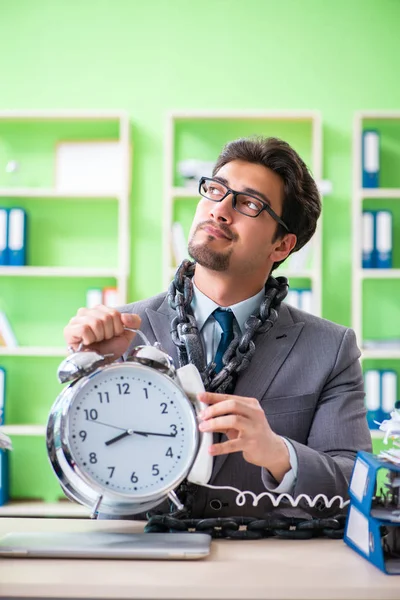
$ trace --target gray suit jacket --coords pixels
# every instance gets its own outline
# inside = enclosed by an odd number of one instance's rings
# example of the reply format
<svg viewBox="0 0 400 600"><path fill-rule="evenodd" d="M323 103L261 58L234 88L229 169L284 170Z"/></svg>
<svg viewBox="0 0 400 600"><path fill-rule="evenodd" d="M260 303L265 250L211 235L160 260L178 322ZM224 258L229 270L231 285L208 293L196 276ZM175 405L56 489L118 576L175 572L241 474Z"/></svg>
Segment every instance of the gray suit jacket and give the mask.
<svg viewBox="0 0 400 600"><path fill-rule="evenodd" d="M255 338L256 352L249 366L237 379L234 394L258 399L265 412L271 427L276 433L289 439L295 449L298 460L298 475L293 495L308 494L311 498L323 492L329 499L336 495L347 497L347 488L357 450L371 451L371 439L366 420L362 374L359 361L360 353L352 330L293 308L283 302L277 323L269 332L257 334ZM264 496L255 508L249 496L245 506L237 506L235 493L228 490L214 490L197 486L194 499L193 517L260 516L272 510L271 502ZM141 329L152 343L159 341L166 352L178 363L176 349L170 337L170 323L175 314L169 306L164 293L152 298L122 307L120 311L139 314L142 319ZM266 491L262 478L262 469L246 462L240 452L216 457L210 483L218 486L232 486L241 490L251 490L257 495ZM337 505L328 511L322 507L310 509L302 502L301 506L316 517L338 512ZM282 513L303 516L302 511L291 509Z"/></svg>

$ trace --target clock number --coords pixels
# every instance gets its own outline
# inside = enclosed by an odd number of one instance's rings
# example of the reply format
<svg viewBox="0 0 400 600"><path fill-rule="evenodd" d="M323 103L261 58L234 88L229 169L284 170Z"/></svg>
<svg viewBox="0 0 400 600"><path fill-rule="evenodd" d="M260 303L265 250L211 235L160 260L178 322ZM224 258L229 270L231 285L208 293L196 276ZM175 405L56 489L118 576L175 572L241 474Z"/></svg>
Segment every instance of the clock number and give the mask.
<svg viewBox="0 0 400 600"><path fill-rule="evenodd" d="M162 414L168 414L167 409L167 403L164 403L164 402L160 404L160 408L162 407L161 415Z"/></svg>
<svg viewBox="0 0 400 600"><path fill-rule="evenodd" d="M100 398L100 403L103 403L103 395L104 395L106 403L109 403L110 401L109 396L109 392L98 392L99 400Z"/></svg>
<svg viewBox="0 0 400 600"><path fill-rule="evenodd" d="M172 430L172 435L176 436L177 434L177 426L175 424L171 424L170 427Z"/></svg>
<svg viewBox="0 0 400 600"><path fill-rule="evenodd" d="M89 454L90 463L93 464L97 463L97 458L96 453L93 452Z"/></svg>
<svg viewBox="0 0 400 600"><path fill-rule="evenodd" d="M147 388L143 388L145 394L145 398L148 399L148 392Z"/></svg>
<svg viewBox="0 0 400 600"><path fill-rule="evenodd" d="M158 464L154 464L152 467L152 475L155 476L159 475L160 472L158 467L160 466Z"/></svg>
<svg viewBox="0 0 400 600"><path fill-rule="evenodd" d="M98 414L96 409L92 409L88 410L89 409L84 409L86 420L91 420L95 421L98 417Z"/></svg>
<svg viewBox="0 0 400 600"><path fill-rule="evenodd" d="M87 436L87 432L83 430L79 431L79 436L81 437L82 441L86 441L85 440Z"/></svg>
<svg viewBox="0 0 400 600"><path fill-rule="evenodd" d="M109 477L110 479L114 476L113 475L115 468L113 465L112 467L108 467L106 468L110 469L110 473Z"/></svg>
<svg viewBox="0 0 400 600"><path fill-rule="evenodd" d="M136 483L139 481L139 478L137 477L135 472L133 472L131 476L131 482L135 484Z"/></svg>
<svg viewBox="0 0 400 600"><path fill-rule="evenodd" d="M172 449L173 448L169 447L166 453L166 457L167 456L172 458L173 456Z"/></svg>
<svg viewBox="0 0 400 600"><path fill-rule="evenodd" d="M125 383L121 384L117 384L118 389L118 393L121 395L130 393L129 384L130 383Z"/></svg>

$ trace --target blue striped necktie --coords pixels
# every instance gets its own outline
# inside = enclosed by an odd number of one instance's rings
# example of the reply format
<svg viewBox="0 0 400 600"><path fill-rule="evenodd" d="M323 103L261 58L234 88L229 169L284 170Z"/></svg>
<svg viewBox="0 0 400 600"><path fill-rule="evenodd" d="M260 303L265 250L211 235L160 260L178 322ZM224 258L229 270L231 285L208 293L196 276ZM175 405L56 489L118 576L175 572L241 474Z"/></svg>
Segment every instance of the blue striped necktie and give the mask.
<svg viewBox="0 0 400 600"><path fill-rule="evenodd" d="M234 337L233 327L234 315L230 309L226 310L220 309L222 308L217 308L212 314L222 329L221 337L214 360L216 364L215 372L218 373L223 367L222 358L229 345Z"/></svg>

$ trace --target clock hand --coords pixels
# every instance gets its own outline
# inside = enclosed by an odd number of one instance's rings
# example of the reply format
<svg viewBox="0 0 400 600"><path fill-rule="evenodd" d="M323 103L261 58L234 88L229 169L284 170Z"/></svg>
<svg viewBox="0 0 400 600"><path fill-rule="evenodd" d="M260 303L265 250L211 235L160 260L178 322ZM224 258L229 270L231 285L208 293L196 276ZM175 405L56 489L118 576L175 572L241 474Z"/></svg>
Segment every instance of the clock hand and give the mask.
<svg viewBox="0 0 400 600"><path fill-rule="evenodd" d="M127 431L126 428L116 426L96 420L88 419L89 422L100 424L106 426L123 431Z"/></svg>
<svg viewBox="0 0 400 600"><path fill-rule="evenodd" d="M147 436L149 435L167 437L176 437L177 434L169 434L152 432L134 431L132 432L141 435Z"/></svg>
<svg viewBox="0 0 400 600"><path fill-rule="evenodd" d="M118 441L135 433L147 437L147 434L143 432L137 432L130 429L124 431L124 433L120 434L104 443L108 446Z"/></svg>

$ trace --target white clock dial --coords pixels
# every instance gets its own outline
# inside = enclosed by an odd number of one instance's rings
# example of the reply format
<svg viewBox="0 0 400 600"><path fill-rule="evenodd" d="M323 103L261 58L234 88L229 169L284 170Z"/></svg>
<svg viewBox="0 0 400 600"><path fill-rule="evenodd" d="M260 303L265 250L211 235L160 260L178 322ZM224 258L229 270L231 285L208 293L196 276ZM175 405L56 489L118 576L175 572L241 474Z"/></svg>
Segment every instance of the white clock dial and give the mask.
<svg viewBox="0 0 400 600"><path fill-rule="evenodd" d="M194 410L181 390L174 382L156 371L137 364L126 364L94 373L79 391L68 411L67 437L72 457L81 472L105 489L140 499L165 489L170 489L185 476L193 461L197 448L198 435Z"/></svg>

